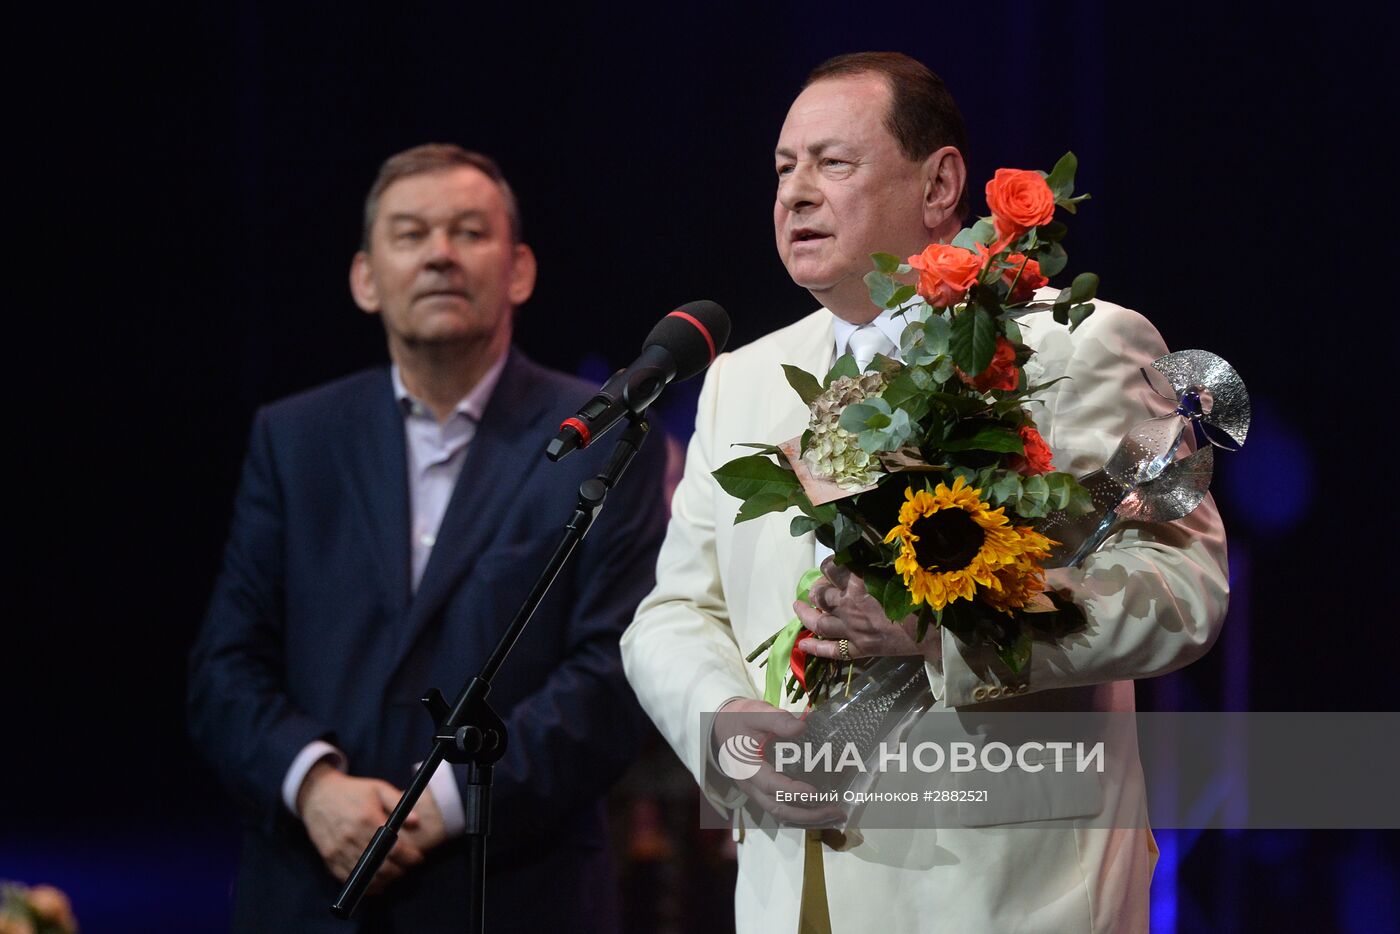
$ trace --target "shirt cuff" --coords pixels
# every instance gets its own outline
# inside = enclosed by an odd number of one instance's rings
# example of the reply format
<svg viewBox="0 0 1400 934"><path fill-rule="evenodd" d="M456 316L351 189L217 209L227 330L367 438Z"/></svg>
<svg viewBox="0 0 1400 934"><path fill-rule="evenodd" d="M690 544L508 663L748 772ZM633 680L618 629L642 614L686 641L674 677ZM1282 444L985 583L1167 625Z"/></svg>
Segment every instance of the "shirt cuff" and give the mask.
<svg viewBox="0 0 1400 934"><path fill-rule="evenodd" d="M297 799L302 785L308 773L315 764L323 760L329 760L331 765L338 770L343 772L347 769L348 761L344 753L333 745L322 740L314 740L303 748L294 759L287 771L282 786L282 800L288 811L299 818L300 814L297 808Z"/></svg>
<svg viewBox="0 0 1400 934"><path fill-rule="evenodd" d="M454 838L462 835L465 831L465 815L460 793L451 764L444 761L439 764L429 781L427 791L431 793L442 817L445 835L449 838Z"/></svg>

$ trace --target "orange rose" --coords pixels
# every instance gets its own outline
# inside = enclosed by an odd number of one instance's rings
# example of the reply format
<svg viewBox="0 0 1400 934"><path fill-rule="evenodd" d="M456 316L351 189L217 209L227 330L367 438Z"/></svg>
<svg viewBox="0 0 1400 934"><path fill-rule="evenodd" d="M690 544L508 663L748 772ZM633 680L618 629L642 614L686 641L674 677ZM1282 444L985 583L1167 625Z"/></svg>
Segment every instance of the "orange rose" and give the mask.
<svg viewBox="0 0 1400 934"><path fill-rule="evenodd" d="M908 264L919 271L918 293L932 306L938 308L947 308L962 300L971 286L975 283L984 265L984 258L965 249L947 244L932 243L921 254L907 258Z"/></svg>
<svg viewBox="0 0 1400 934"><path fill-rule="evenodd" d="M985 191L987 203L993 215L999 246L1003 248L1030 228L1050 223L1055 209L1055 198L1044 178L1036 171L1001 168L997 170L993 179L987 183Z"/></svg>
<svg viewBox="0 0 1400 934"><path fill-rule="evenodd" d="M1025 452L1024 456L1014 455L1010 460L1010 466L1022 475L1031 476L1046 473L1053 470L1052 451L1034 426L1024 425L1018 430Z"/></svg>
<svg viewBox="0 0 1400 934"><path fill-rule="evenodd" d="M1048 278L1042 275L1038 261L1033 259L1027 260L1023 254L1012 254L1006 259L1012 266L1003 270L1002 280L1010 287L1015 280L1015 286L1009 297L1009 302L1013 304L1027 301L1032 297L1035 290L1048 284Z"/></svg>
<svg viewBox="0 0 1400 934"><path fill-rule="evenodd" d="M956 371L965 384L984 392L995 389L1000 390L1015 390L1019 383L1020 371L1015 362L1016 353L1014 347L1004 337L997 335L993 359L985 370L973 377L969 377L961 370Z"/></svg>

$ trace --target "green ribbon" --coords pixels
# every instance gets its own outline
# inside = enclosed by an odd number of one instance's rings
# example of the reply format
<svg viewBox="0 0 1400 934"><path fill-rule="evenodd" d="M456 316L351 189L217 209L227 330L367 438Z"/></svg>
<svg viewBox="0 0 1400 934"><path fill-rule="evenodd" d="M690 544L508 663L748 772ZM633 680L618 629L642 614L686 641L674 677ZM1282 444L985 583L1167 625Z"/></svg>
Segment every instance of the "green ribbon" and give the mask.
<svg viewBox="0 0 1400 934"><path fill-rule="evenodd" d="M795 616L776 636L770 648L767 664L764 700L774 707L780 706L785 678L789 671L791 654L804 623ZM823 576L820 568L813 568L803 574L798 583L796 594L796 600L809 601L810 587Z"/></svg>

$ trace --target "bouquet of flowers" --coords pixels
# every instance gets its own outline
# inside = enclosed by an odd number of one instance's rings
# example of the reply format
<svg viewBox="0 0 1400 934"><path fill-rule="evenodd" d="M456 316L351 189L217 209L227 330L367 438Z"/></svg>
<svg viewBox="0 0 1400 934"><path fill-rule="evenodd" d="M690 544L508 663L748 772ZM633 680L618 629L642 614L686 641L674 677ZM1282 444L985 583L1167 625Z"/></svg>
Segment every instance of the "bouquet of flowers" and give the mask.
<svg viewBox="0 0 1400 934"><path fill-rule="evenodd" d="M43 885L30 887L14 882L0 882L0 934L75 934L78 928L69 900L63 892L51 886Z"/></svg>
<svg viewBox="0 0 1400 934"><path fill-rule="evenodd" d="M1071 475L1054 470L1050 449L1035 427L1036 394L1054 382L1029 385L1024 367L1035 351L1024 343L1017 317L1048 306L1056 322L1073 330L1092 313L1098 278L1083 272L1049 304L1033 304L1034 293L1066 266L1066 225L1055 218L1057 207L1072 215L1088 194L1073 194L1077 159L1069 152L1048 172L1000 168L985 188L991 215L962 230L949 244L935 243L906 260L878 252L866 280L873 302L905 320L898 361L877 354L863 372L847 353L822 377L784 365L787 381L810 410L809 427L800 437L781 444L751 444L760 452L730 461L713 473L724 490L742 501L735 522L797 507L790 531L796 537L811 532L858 576L894 624L915 617L918 640L932 627L947 627L969 646L990 648L1014 673L1028 665L1033 639L1056 639L1083 625L1082 610L1045 588L1044 566L1056 542L1036 529L1049 515L1085 515L1094 509L1089 494ZM751 653L750 662L767 650L767 701L777 705L785 678L788 695L817 703L851 672L849 664L806 655L794 646L810 634L795 618ZM800 600L819 575L814 569L797 584Z"/></svg>

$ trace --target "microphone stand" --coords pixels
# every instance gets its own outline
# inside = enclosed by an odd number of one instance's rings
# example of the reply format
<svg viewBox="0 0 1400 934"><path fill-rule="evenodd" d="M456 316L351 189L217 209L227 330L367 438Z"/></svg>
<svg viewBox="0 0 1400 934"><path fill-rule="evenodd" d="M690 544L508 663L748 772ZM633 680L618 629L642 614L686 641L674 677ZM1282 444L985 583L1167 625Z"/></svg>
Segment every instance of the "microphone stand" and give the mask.
<svg viewBox="0 0 1400 934"><path fill-rule="evenodd" d="M506 726L487 701L493 678L557 576L602 509L608 492L618 483L651 429L643 411L628 414L628 423L602 473L581 483L576 507L552 556L480 673L465 684L450 709L441 691L432 687L422 699L434 723L433 746L383 826L374 835L330 908L333 914L342 919L353 917L369 884L395 844L400 830L441 761L468 766L468 782L462 802L465 811L471 911L466 929L471 934L484 934L485 839L490 829L490 797L493 765L504 755L508 739Z"/></svg>

